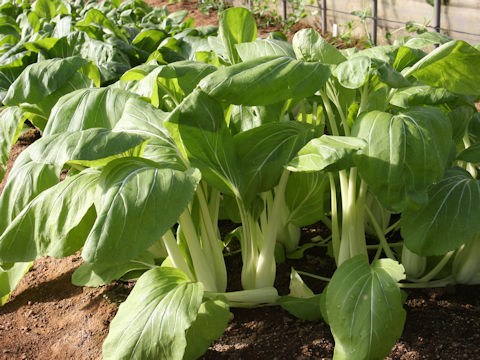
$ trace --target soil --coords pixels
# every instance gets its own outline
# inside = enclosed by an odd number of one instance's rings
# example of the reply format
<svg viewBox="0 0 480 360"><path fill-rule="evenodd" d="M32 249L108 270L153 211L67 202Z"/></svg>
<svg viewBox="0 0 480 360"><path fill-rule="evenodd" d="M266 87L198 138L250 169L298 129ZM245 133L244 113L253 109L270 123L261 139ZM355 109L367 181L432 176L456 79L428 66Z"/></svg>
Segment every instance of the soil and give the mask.
<svg viewBox="0 0 480 360"><path fill-rule="evenodd" d="M132 287L133 283L117 282L97 288L86 288L76 287L71 284L71 274L82 262L79 253L63 259L43 258L37 260L12 294L8 302L0 310L0 360L34 360L69 359L90 360L101 359L101 345L108 332L108 327L118 308L118 304L125 299ZM409 290L406 305L407 317L404 332L387 359L480 359L480 286L453 286L444 288ZM313 322L298 320L278 307L264 307L255 309L232 309L234 317L224 334L206 352L204 359L332 359L334 342L327 324L322 321ZM278 266L276 286L281 294L287 294L290 268L330 276L334 268L331 260L324 255L322 247L306 250L304 260L290 260ZM165 5L172 11L187 7L197 26L216 23L216 17L206 16L197 10L196 3L168 3L150 0L156 5ZM238 254L226 257L229 273L230 289L238 289L241 260ZM12 149L8 167L10 168L20 152L39 137L39 133L26 133ZM303 230L302 240L306 241L324 230L314 226ZM321 292L325 284L318 280L305 278L306 283L317 293ZM232 227L230 223L221 223L222 228ZM4 185L2 181L0 193Z"/></svg>

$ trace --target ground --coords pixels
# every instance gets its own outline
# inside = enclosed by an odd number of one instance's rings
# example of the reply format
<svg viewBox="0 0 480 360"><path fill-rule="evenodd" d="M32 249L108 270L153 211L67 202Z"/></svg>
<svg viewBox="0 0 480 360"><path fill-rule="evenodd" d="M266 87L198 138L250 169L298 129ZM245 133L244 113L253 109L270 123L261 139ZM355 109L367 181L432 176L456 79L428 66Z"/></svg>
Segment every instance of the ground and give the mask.
<svg viewBox="0 0 480 360"><path fill-rule="evenodd" d="M118 303L125 299L133 284L118 282L98 288L82 288L71 285L71 274L82 262L80 255L76 254L64 259L42 258L36 261L0 312L0 360L34 360L69 359L90 360L101 359L101 345L108 332L108 327L118 308ZM480 286L454 286L445 288L416 290L408 291L408 297L405 307L407 318L403 334L387 359L480 359ZM203 358L212 359L332 359L334 343L328 327L323 321L313 322L298 320L278 307L264 307L256 309L231 309L234 316L223 336L210 347ZM288 291L288 275L292 266L297 269L329 276L333 268L330 259L320 256L322 249L307 250L304 261L291 261L279 265L276 286L283 295ZM198 11L195 3L177 4L168 5L172 11L186 7L198 26L215 23L217 18L206 16ZM239 256L227 257L231 290L238 287L240 263ZM9 167L21 151L39 135L30 133L24 136L12 150ZM325 284L316 280L304 279L315 292L320 292ZM315 232L323 230L313 227L304 231L304 237L311 237ZM0 193L4 185L4 181L0 186ZM224 222L223 227L231 226Z"/></svg>

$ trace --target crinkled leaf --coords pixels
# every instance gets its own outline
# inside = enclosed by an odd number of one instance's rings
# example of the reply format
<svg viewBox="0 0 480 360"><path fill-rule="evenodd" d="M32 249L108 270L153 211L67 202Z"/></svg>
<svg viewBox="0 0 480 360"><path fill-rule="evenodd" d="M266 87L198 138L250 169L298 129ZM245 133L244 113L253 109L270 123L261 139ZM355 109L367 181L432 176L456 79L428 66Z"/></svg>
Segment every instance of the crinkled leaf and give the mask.
<svg viewBox="0 0 480 360"><path fill-rule="evenodd" d="M103 356L105 360L113 359L117 360L126 359L132 360L161 359L182 360L187 342L185 332L191 325L197 317L202 302L203 288L202 283L192 283L181 271L171 268L155 268L141 276L126 301L120 305L118 313L110 325L109 334L103 345Z"/></svg>

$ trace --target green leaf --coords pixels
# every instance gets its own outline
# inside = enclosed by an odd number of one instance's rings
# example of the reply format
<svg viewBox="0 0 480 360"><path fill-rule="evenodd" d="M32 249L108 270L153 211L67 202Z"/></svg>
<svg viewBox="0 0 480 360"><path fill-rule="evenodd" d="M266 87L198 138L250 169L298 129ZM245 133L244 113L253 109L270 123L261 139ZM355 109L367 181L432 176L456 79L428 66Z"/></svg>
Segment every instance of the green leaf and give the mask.
<svg viewBox="0 0 480 360"><path fill-rule="evenodd" d="M234 45L242 61L246 61L253 60L260 57L269 56L286 56L290 57L295 58L295 54L292 48L292 46L289 42L271 39L258 39L253 42L246 42Z"/></svg>
<svg viewBox="0 0 480 360"><path fill-rule="evenodd" d="M141 49L149 53L153 52L157 49L163 39L164 40L168 35L164 31L157 29L144 29L132 40L132 44Z"/></svg>
<svg viewBox="0 0 480 360"><path fill-rule="evenodd" d="M107 87L105 88L97 88L83 89L72 92L60 98L52 110L46 127L44 133L45 136L74 131L84 130L92 128L100 128L112 129L122 116L127 100L139 97L129 92L113 88Z"/></svg>
<svg viewBox="0 0 480 360"><path fill-rule="evenodd" d="M25 263L18 263L14 264L6 269L3 268L2 264L0 264L0 306L3 306L7 301L11 292L13 291L23 277L28 271L33 264L33 262L29 262Z"/></svg>
<svg viewBox="0 0 480 360"><path fill-rule="evenodd" d="M135 359L140 360L157 359L182 360L187 342L185 332L195 320L202 304L203 288L202 283L192 283L181 271L171 268L155 268L141 276L126 301L120 305L118 313L110 325L109 334L103 345L103 359L108 360Z"/></svg>
<svg viewBox="0 0 480 360"><path fill-rule="evenodd" d="M108 19L103 13L96 9L90 9L81 22L77 22L76 27L82 28L89 25L93 24L97 25L101 28L110 30L110 32L114 33L117 37L125 41L129 41L122 32L120 28L116 26L116 24Z"/></svg>
<svg viewBox="0 0 480 360"><path fill-rule="evenodd" d="M416 85L409 87L399 89L394 94L390 101L391 104L399 107L406 108L413 106L434 105L438 105L451 102L456 100L458 96L447 90L442 88L437 88L426 85Z"/></svg>
<svg viewBox="0 0 480 360"><path fill-rule="evenodd" d="M291 171L298 172L308 171L308 172L325 170L329 172L342 170L353 166L353 155L358 151L362 149L366 146L366 142L362 139L353 137L339 136L330 136L324 135L319 138L314 139L307 143L289 163L287 169Z"/></svg>
<svg viewBox="0 0 480 360"><path fill-rule="evenodd" d="M2 110L0 116L0 181L3 177L6 170L6 165L10 155L10 151L12 146L17 140L23 127L23 123L26 115L22 109L18 107L9 107Z"/></svg>
<svg viewBox="0 0 480 360"><path fill-rule="evenodd" d="M19 156L16 160L9 175L7 182L0 198L0 212L3 216L0 216L0 233L3 233L7 226L33 198L46 189L58 183L62 166L40 164L33 162L30 156L30 148L26 148Z"/></svg>
<svg viewBox="0 0 480 360"><path fill-rule="evenodd" d="M285 192L285 201L290 212L288 217L288 221L299 227L310 225L318 221L323 217L324 212L324 204L326 199L325 195L329 184L328 176L319 172L292 172L289 176Z"/></svg>
<svg viewBox="0 0 480 360"><path fill-rule="evenodd" d="M124 263L114 264L94 264L86 262L76 269L72 276L72 284L79 286L95 287L108 284L112 281L120 279L124 275L132 271L139 270L148 270L154 267L154 260L151 254L146 252L137 257Z"/></svg>
<svg viewBox="0 0 480 360"><path fill-rule="evenodd" d="M332 73L338 80L341 85L347 88L352 89L356 89L361 87L367 80L372 68L372 63L371 59L365 56L359 56L350 59L341 63L334 69Z"/></svg>
<svg viewBox="0 0 480 360"><path fill-rule="evenodd" d="M471 163L480 163L480 143L478 142L477 142L460 152L457 156L457 160L470 162Z"/></svg>
<svg viewBox="0 0 480 360"><path fill-rule="evenodd" d="M36 0L33 6L33 11L41 18L51 20L56 16L60 14L67 14L68 10L63 1L61 0Z"/></svg>
<svg viewBox="0 0 480 360"><path fill-rule="evenodd" d="M30 146L30 155L33 161L42 164L58 165L62 166L68 162L74 163L86 166L103 166L113 158L129 156L138 156L143 150L147 138L139 135L113 131L100 128L87 129L87 130L67 132L59 134L43 137Z"/></svg>
<svg viewBox="0 0 480 360"><path fill-rule="evenodd" d="M443 175L451 144L451 124L441 110L435 108L417 107L395 115L377 111L366 113L357 120L352 129L352 135L367 140L368 146L354 155L354 159L361 177L365 180L371 190L386 209L392 212L401 212L409 206L417 207L427 202L427 189L434 182L440 180Z"/></svg>
<svg viewBox="0 0 480 360"><path fill-rule="evenodd" d="M234 142L241 160L242 168L242 175L245 180L242 191L248 199L252 199L257 193L266 191L274 187L278 181L285 167L288 163L307 142L315 136L315 128L310 126L295 122L276 122L274 123L268 123L244 132L235 135Z"/></svg>
<svg viewBox="0 0 480 360"><path fill-rule="evenodd" d="M255 18L247 9L239 7L234 8L229 8L221 13L219 23L219 36L228 54L231 63L234 64L239 63L241 60L235 48L236 44L255 41L257 34L257 28Z"/></svg>
<svg viewBox="0 0 480 360"><path fill-rule="evenodd" d="M422 49L434 45L441 45L449 42L453 39L445 35L437 32L425 32L413 38L408 40L405 44L405 46L410 48L417 49Z"/></svg>
<svg viewBox="0 0 480 360"><path fill-rule="evenodd" d="M125 158L112 161L105 167L100 178L95 201L95 206L97 213L97 219L86 241L82 255L85 261L93 263L120 263L134 258L156 242L169 229L173 226L190 201L200 180L200 175L197 169L191 169L186 172L182 172L170 169L160 169L154 162L139 158Z"/></svg>
<svg viewBox="0 0 480 360"><path fill-rule="evenodd" d="M222 109L219 103L200 90L197 89L187 97L183 101L170 115L165 125L180 148L185 158L189 159L192 165L200 169L202 173L202 178L221 191L231 195L239 195L243 185L243 177L240 166L241 162L233 142L233 138L226 125Z"/></svg>
<svg viewBox="0 0 480 360"><path fill-rule="evenodd" d="M166 167L171 167L180 170L186 170L185 160L182 156L180 150L170 136L164 125L164 120L170 115L141 100L134 98L130 98L125 105L121 118L115 126L114 131L126 132L148 137L149 139L142 156Z"/></svg>
<svg viewBox="0 0 480 360"><path fill-rule="evenodd" d="M326 296L326 305L330 327L335 340L334 359L382 359L387 356L393 346L402 333L406 315L402 302L401 294L397 282L403 270L402 266L390 259L377 260L370 266L366 257L361 254L346 261L338 268L329 284Z"/></svg>
<svg viewBox="0 0 480 360"><path fill-rule="evenodd" d="M213 300L208 300L202 303L199 309L197 317L186 333L187 345L183 358L184 360L191 359L193 360L201 357L214 340L220 337L224 332L227 326L230 315L228 303L225 299L220 298Z"/></svg>
<svg viewBox="0 0 480 360"><path fill-rule="evenodd" d="M91 212L87 214L94 201L96 186L100 174L99 170L91 169L74 176L68 177L63 181L39 194L17 215L0 237L0 261L9 262L20 262L31 261L45 255L49 255L58 258L68 256L81 248L94 222L95 215Z"/></svg>
<svg viewBox="0 0 480 360"><path fill-rule="evenodd" d="M339 50L325 40L318 32L311 28L303 29L294 34L292 41L293 48L297 59L308 62L319 62L323 64L329 64L336 65L345 61L346 59Z"/></svg>
<svg viewBox="0 0 480 360"><path fill-rule="evenodd" d="M461 168L452 168L447 171L444 178L438 183L432 186L429 191L429 200L425 207L418 211L408 210L402 214L401 233L408 248L415 253L426 256L441 255L458 248L473 237L480 229L480 225L477 220L480 215L480 182L472 178L470 174Z"/></svg>
<svg viewBox="0 0 480 360"><path fill-rule="evenodd" d="M290 294L286 296L281 297L277 302L280 306L293 315L303 320L314 321L321 319L322 317L320 306L320 295L314 295L314 294L303 281L297 272L292 267L290 278Z"/></svg>
<svg viewBox="0 0 480 360"><path fill-rule="evenodd" d="M425 84L446 89L454 93L470 95L480 95L480 75L477 70L480 66L480 51L463 41L457 40L446 43L436 49L416 63L412 68L408 70L408 74L413 76L417 79Z"/></svg>
<svg viewBox="0 0 480 360"><path fill-rule="evenodd" d="M28 66L14 82L9 89L4 100L4 104L9 106L18 105L22 103L27 103L34 104L38 103L48 96L67 84L70 78L88 62L80 57L70 57L63 59L54 59L41 61Z"/></svg>
<svg viewBox="0 0 480 360"><path fill-rule="evenodd" d="M221 68L203 79L199 84L200 88L218 101L232 104L253 106L258 105L268 105L292 98L298 99L311 96L324 85L330 74L328 66L317 63L306 63L287 57L265 57L252 60L228 67Z"/></svg>

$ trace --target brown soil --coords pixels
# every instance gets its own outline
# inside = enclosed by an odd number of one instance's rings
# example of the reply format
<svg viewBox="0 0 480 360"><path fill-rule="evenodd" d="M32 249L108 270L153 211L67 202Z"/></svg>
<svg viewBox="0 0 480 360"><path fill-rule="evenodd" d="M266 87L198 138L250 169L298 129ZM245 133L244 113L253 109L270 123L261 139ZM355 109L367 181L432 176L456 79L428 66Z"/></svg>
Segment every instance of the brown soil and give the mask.
<svg viewBox="0 0 480 360"><path fill-rule="evenodd" d="M71 274L82 263L79 253L64 259L42 258L37 260L16 289L5 306L0 309L0 360L34 360L69 359L92 360L101 358L101 345L108 332L108 325L118 309L118 303L124 300L133 284L118 282L94 289L76 287L71 284ZM408 299L405 305L407 320L403 334L387 359L480 359L480 286L457 286L444 288L408 291ZM278 307L264 307L255 309L232 309L234 317L223 336L210 347L203 358L212 359L332 359L334 343L328 327L323 321L313 322L298 320ZM300 261L291 261L279 265L276 285L282 295L288 292L288 276L291 265L297 269L329 276L333 268L331 261L323 254L321 249L317 248L306 251L306 257ZM176 3L166 6L172 11L187 7L197 26L216 23L216 17L207 17L197 10L195 3ZM238 288L240 268L240 256L231 256L227 258L232 289ZM23 137L12 149L9 167L21 151L39 136L31 133ZM324 282L305 278L306 283L317 293L323 290ZM311 238L318 230L314 228L303 231L305 239ZM153 0L156 5L165 5L166 3ZM3 182L0 186L0 193L3 188Z"/></svg>

